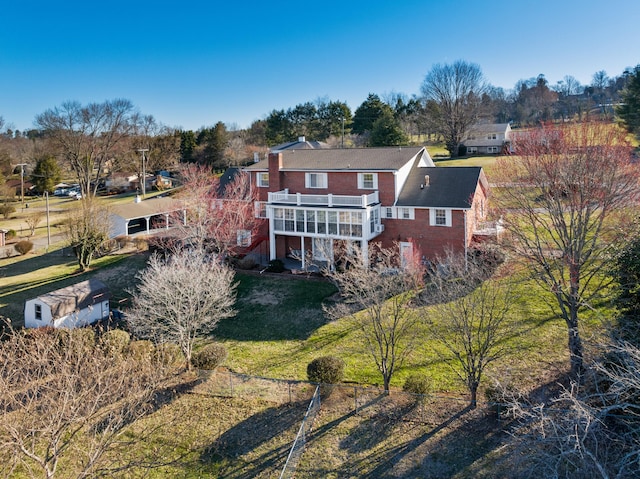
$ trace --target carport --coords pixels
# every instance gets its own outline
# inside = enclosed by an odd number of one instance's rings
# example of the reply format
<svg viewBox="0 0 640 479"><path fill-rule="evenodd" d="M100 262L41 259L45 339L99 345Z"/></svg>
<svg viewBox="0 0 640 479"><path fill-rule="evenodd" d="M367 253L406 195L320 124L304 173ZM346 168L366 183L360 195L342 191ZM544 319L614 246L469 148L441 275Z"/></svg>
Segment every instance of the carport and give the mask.
<svg viewBox="0 0 640 479"><path fill-rule="evenodd" d="M110 238L114 238L120 236L128 236L138 234L149 234L160 229L170 229L172 222L179 221L186 225L186 210L174 199L167 197L155 197L141 201L118 205L112 207L111 221Z"/></svg>

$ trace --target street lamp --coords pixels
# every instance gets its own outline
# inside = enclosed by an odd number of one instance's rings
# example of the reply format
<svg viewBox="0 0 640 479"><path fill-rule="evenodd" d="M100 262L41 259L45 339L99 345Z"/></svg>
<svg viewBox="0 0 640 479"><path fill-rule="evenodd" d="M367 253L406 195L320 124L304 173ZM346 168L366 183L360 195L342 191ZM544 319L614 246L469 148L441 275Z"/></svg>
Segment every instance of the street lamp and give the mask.
<svg viewBox="0 0 640 479"><path fill-rule="evenodd" d="M149 151L149 149L143 148L136 151L141 152L142 156L142 176L141 187L142 195L144 198L146 191L146 178L145 157L145 152Z"/></svg>

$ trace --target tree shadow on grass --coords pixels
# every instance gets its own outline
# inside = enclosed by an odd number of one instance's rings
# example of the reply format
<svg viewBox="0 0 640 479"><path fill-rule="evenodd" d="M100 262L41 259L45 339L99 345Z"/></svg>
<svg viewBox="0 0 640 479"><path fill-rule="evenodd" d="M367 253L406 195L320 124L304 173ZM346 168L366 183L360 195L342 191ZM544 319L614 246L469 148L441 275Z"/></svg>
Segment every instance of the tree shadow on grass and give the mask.
<svg viewBox="0 0 640 479"><path fill-rule="evenodd" d="M307 400L269 408L244 420L222 434L213 442L206 449L200 456L200 462L215 468L220 477L239 479L248 479L256 477L272 477L281 470L285 463L291 447L308 405Z"/></svg>
<svg viewBox="0 0 640 479"><path fill-rule="evenodd" d="M266 278L238 275L240 282L236 305L237 313L236 317L221 321L216 330L216 336L221 339L244 341L307 340L318 328L328 323L322 309L322 303L336 291L332 284L310 280L299 279L294 281L276 278Z"/></svg>
<svg viewBox="0 0 640 479"><path fill-rule="evenodd" d="M316 460L303 461L303 473L308 477L322 477L329 474L335 477L389 478L404 477L453 477L457 466L461 470L477 459L477 455L467 453L466 457L456 458L456 467L447 466L445 470L438 460L433 468L429 448L442 449L454 448L459 444L479 438L483 441L484 434L476 435L464 428L470 424L472 429L477 417L485 417L472 411L469 406L460 404L454 407L441 408L435 401L430 408L436 412L423 417L420 403L410 400L395 399L391 396L379 395L361 406L357 411L353 410L317 428L313 432L308 446L310 455L326 446L338 448L334 453L338 461L324 461L320 455ZM336 443L331 439L337 436L342 438ZM486 453L477 444L474 449ZM425 426L423 419L432 423ZM331 454L325 450L323 454Z"/></svg>

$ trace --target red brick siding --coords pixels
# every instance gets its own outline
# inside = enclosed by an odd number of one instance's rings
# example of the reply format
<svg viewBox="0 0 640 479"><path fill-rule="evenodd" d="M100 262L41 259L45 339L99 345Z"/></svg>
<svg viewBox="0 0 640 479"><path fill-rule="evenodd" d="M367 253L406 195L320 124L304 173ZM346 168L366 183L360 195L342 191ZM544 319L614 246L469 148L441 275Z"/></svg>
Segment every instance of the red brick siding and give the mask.
<svg viewBox="0 0 640 479"><path fill-rule="evenodd" d="M424 256L428 259L433 259L444 254L449 248L455 252L463 252L465 247L464 220L464 211L458 210L452 211L452 226L429 226L429 209L415 209L415 220L391 219L383 219L382 221L385 226L385 231L373 241L380 241L384 247L393 247L394 242L405 241L413 242L419 256Z"/></svg>

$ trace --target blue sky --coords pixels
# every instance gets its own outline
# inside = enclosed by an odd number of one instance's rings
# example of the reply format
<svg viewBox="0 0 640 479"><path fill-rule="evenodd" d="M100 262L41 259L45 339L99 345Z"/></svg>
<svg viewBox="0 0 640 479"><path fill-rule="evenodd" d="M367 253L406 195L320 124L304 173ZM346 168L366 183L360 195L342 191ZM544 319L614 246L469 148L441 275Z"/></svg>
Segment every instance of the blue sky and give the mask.
<svg viewBox="0 0 640 479"><path fill-rule="evenodd" d="M543 74L552 85L568 74L589 85L594 72L604 69L609 76L619 76L626 67L640 64L640 1L636 0L537 0L533 2L493 0L296 1L176 2L138 0L101 2L87 1L12 1L0 7L0 115L17 130L32 128L34 116L71 99L86 103L118 98L130 99L142 113L150 114L165 125L195 130L221 121L243 128L275 109L284 109L321 98L344 101L355 111L370 92L383 96L391 93L418 94L425 75L436 63L450 63L460 59L478 64L491 84L511 90L517 81Z"/></svg>

